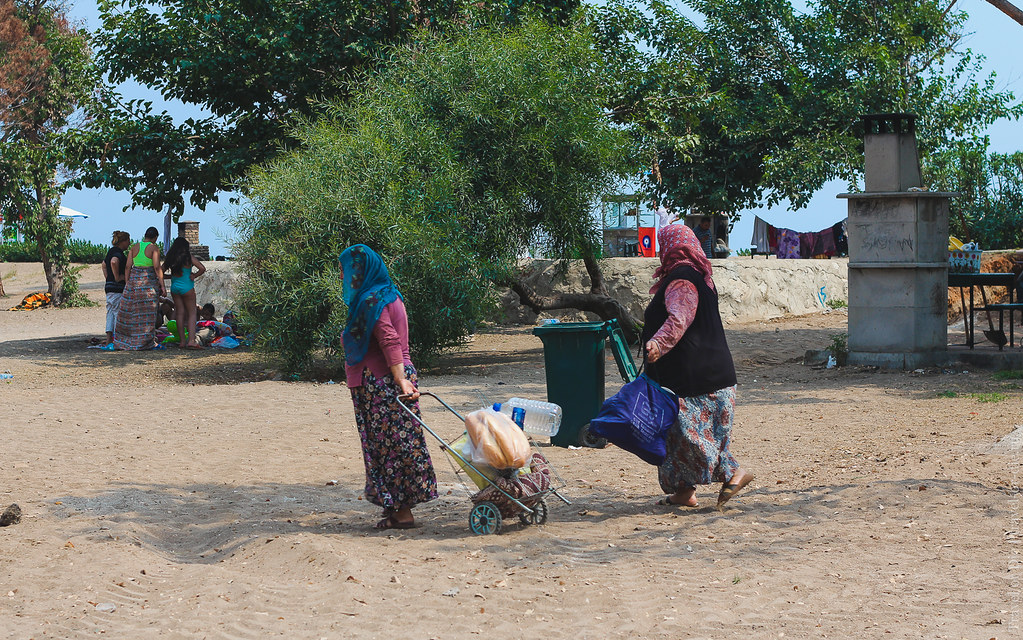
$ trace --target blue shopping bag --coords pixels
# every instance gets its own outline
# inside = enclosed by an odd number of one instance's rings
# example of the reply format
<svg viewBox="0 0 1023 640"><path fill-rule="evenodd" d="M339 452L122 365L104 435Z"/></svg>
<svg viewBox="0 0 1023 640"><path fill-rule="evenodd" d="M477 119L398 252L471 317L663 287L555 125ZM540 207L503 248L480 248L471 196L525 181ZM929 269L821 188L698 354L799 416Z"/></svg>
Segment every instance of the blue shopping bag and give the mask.
<svg viewBox="0 0 1023 640"><path fill-rule="evenodd" d="M635 380L626 384L613 396L604 402L599 413L590 423L589 431L636 455L649 464L660 465L665 458L667 432L677 419L679 408L678 396L661 386L642 372Z"/></svg>

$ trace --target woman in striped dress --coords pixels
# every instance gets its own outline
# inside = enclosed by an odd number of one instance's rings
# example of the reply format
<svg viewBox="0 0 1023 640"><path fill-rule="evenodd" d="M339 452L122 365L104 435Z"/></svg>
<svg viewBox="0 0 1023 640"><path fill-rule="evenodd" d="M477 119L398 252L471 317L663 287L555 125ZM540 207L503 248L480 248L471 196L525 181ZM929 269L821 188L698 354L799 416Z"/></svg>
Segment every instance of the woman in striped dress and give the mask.
<svg viewBox="0 0 1023 640"><path fill-rule="evenodd" d="M156 243L159 233L155 227L149 227L142 241L131 246L127 259L126 284L118 310L114 333L114 347L119 350L144 350L156 348L155 332L158 315L159 297L165 295L162 269L153 266L160 265L160 248Z"/></svg>

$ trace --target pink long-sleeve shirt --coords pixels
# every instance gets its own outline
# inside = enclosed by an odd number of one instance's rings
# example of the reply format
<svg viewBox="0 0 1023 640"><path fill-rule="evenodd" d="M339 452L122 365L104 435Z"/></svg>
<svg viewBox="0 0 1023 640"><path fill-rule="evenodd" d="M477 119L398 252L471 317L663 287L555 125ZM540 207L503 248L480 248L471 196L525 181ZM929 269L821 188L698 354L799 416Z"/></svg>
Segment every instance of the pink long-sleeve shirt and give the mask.
<svg viewBox="0 0 1023 640"><path fill-rule="evenodd" d="M391 366L403 363L408 365L412 364L409 354L408 339L408 325L406 309L401 298L397 299L385 306L373 330L367 353L361 361L353 365L346 364L346 373L347 387L352 388L363 385L363 373L366 368L378 379L389 375Z"/></svg>
<svg viewBox="0 0 1023 640"><path fill-rule="evenodd" d="M658 345L661 355L665 354L673 348L681 339L694 320L699 300L697 286L688 280L678 279L671 282L666 288L664 300L668 315L664 323L651 339Z"/></svg>

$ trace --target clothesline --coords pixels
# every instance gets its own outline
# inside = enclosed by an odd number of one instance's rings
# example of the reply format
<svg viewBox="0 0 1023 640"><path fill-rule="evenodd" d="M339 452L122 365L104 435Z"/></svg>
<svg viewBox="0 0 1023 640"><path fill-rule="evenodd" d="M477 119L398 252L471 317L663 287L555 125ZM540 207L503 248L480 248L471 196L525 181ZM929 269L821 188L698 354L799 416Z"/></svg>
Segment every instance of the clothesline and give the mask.
<svg viewBox="0 0 1023 640"><path fill-rule="evenodd" d="M755 217L751 243L755 248L757 253L774 254L779 258L807 258L848 254L848 238L846 228L847 218L830 227L814 232L798 232L790 229L774 227L759 217Z"/></svg>

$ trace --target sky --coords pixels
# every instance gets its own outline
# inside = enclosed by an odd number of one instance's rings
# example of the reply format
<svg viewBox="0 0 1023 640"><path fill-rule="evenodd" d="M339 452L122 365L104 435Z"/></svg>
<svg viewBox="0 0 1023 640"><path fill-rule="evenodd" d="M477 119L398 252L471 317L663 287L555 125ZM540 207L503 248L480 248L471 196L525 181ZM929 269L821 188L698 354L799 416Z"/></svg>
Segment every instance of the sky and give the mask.
<svg viewBox="0 0 1023 640"><path fill-rule="evenodd" d="M1023 99L1023 59L1016 46L1023 37L1023 27L983 0L959 0L955 5L970 15L963 46L986 58L985 68L996 73L996 88L1013 90L1017 99ZM121 213L123 208L130 205L130 194L110 189L71 190L63 196L62 205L90 216L75 221L73 237L108 245L113 230L126 230L134 237L140 237L147 226L155 226L162 231L165 213L138 208ZM750 246L754 216L759 216L773 226L787 228L802 232L822 230L845 218L847 202L835 197L847 189L841 180L828 184L812 198L808 207L792 213L783 204L771 209L748 210L742 213L729 236L732 251ZM230 254L229 243L235 236L229 219L239 206L228 203L230 194L222 194L219 203L211 203L204 212L188 205L182 219L200 221L200 243L209 245L211 257ZM992 151L1006 153L1023 150L1023 123L1002 120L988 129ZM124 84L120 90L129 99L140 98L150 100L179 120L203 114L195 106L164 102L158 94L136 84ZM94 30L99 27L98 10L94 0L70 0L69 5L71 18Z"/></svg>

